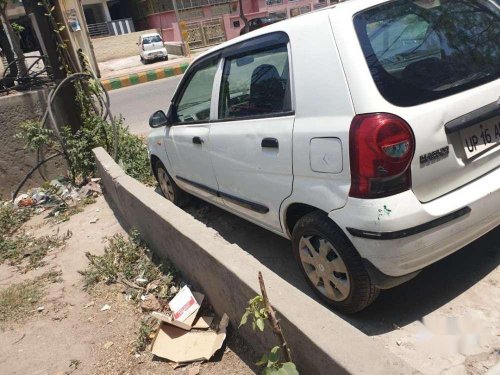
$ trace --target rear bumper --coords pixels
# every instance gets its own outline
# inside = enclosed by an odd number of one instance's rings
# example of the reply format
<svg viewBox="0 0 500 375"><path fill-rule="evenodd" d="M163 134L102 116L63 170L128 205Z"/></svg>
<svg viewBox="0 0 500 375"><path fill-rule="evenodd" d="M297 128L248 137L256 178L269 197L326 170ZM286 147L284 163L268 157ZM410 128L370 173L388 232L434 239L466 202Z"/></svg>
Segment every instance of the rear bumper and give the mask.
<svg viewBox="0 0 500 375"><path fill-rule="evenodd" d="M456 251L500 225L500 167L488 174L436 200L426 203L419 202L413 193L409 191L387 198L368 200L350 198L344 208L330 212L329 217L343 229L364 260L369 261L380 273L389 277L399 277L414 273Z"/></svg>
<svg viewBox="0 0 500 375"><path fill-rule="evenodd" d="M162 48L158 49L149 51L144 51L143 54L143 58L146 60L153 60L155 59L167 57L168 55L166 48Z"/></svg>

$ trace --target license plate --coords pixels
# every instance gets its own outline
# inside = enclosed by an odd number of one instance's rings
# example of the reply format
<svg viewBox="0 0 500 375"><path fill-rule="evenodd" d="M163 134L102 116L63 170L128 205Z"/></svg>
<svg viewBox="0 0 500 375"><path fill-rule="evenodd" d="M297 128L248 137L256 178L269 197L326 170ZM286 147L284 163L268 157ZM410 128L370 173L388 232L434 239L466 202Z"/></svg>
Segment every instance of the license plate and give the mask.
<svg viewBox="0 0 500 375"><path fill-rule="evenodd" d="M500 115L494 118L472 126L460 131L460 134L465 152L468 159L473 157L481 153L486 150L496 146L500 143Z"/></svg>

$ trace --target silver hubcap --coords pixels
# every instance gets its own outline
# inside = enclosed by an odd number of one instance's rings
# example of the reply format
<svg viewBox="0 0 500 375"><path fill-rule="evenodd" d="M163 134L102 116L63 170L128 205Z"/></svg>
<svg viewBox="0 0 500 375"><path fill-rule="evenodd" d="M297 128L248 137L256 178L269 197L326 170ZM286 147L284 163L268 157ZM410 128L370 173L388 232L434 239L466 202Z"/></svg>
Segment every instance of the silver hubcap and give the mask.
<svg viewBox="0 0 500 375"><path fill-rule="evenodd" d="M159 168L158 171L158 178L160 186L161 189L165 197L169 200L173 202L175 197L173 188L172 183L169 177L165 171L161 168Z"/></svg>
<svg viewBox="0 0 500 375"><path fill-rule="evenodd" d="M349 276L344 262L337 251L331 243L327 240L318 236L303 236L299 242L299 252L302 265L309 279L322 294L331 300L339 302L344 300L349 296L350 288Z"/></svg>

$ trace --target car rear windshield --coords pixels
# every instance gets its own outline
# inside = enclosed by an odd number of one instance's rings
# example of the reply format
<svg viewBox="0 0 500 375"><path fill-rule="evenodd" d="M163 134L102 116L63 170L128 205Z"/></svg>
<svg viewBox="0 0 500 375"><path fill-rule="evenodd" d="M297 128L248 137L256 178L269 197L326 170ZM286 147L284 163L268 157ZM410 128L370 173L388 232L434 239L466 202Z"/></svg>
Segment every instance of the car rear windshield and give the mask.
<svg viewBox="0 0 500 375"><path fill-rule="evenodd" d="M161 42L161 37L158 35L154 35L156 36L152 36L144 37L143 42L143 44L149 44Z"/></svg>
<svg viewBox="0 0 500 375"><path fill-rule="evenodd" d="M354 23L361 46L372 76L381 94L390 102L399 106L413 106L448 96L498 79L500 75L500 9L495 2L488 0L396 0L363 11L355 15Z"/></svg>

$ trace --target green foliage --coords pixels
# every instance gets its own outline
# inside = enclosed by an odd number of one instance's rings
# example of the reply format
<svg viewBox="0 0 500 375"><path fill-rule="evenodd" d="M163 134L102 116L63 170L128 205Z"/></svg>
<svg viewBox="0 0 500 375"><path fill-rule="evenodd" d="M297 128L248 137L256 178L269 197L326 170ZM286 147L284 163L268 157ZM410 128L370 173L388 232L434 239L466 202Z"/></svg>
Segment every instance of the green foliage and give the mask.
<svg viewBox="0 0 500 375"><path fill-rule="evenodd" d="M268 354L264 354L260 360L255 364L259 366L263 366L262 375L297 375L299 374L294 363L290 362L282 362L280 354L281 347L275 345ZM252 327L253 331L258 331L263 332L265 327L265 323L269 318L269 314L264 302L262 295L258 295L250 300L249 301L241 320L239 327L240 327L248 323L248 319L252 318Z"/></svg>
<svg viewBox="0 0 500 375"><path fill-rule="evenodd" d="M11 26L14 31L14 32L19 33L23 32L25 29L25 27L15 22L11 22Z"/></svg>
<svg viewBox="0 0 500 375"><path fill-rule="evenodd" d="M22 232L14 237L6 237L0 238L0 264L7 260L8 260L11 265L18 265L26 260L27 262L25 266L23 266L23 271L26 271L37 268L45 264L43 260L49 251L59 248L71 237L71 232L67 232L65 235L61 236L56 235L37 237Z"/></svg>
<svg viewBox="0 0 500 375"><path fill-rule="evenodd" d="M32 151L35 151L44 146L50 147L54 147L54 142L52 138L52 130L43 128L40 122L31 120L29 120L24 122L20 125L21 129L20 133L16 134L16 138L23 140L25 143L26 148Z"/></svg>
<svg viewBox="0 0 500 375"><path fill-rule="evenodd" d="M120 234L114 236L109 239L103 255L99 256L85 253L90 262L87 270L79 272L84 276L84 284L87 289L91 288L100 282L115 283L121 279L124 279L133 283L139 277L145 279L149 282L156 281L157 285L155 291L158 298L163 299L171 298L170 289L174 284L176 273L175 269L169 264L163 263L158 266L149 258L150 251L138 236L137 232L133 232L130 239L126 239Z"/></svg>
<svg viewBox="0 0 500 375"><path fill-rule="evenodd" d="M156 182L152 174L150 161L147 146L144 139L131 134L125 129L121 127L119 131L118 162L125 172L132 177L145 184L152 185Z"/></svg>
<svg viewBox="0 0 500 375"><path fill-rule="evenodd" d="M280 352L281 348L278 346L274 346L271 350L269 354L264 354L260 360L255 364L259 366L264 366L262 371L262 375L297 375L299 374L295 366L292 362L280 362Z"/></svg>
<svg viewBox="0 0 500 375"><path fill-rule="evenodd" d="M135 349L137 352L144 351L151 342L155 335L158 329L159 323L157 319L150 317L142 319L137 339L135 343Z"/></svg>
<svg viewBox="0 0 500 375"><path fill-rule="evenodd" d="M265 322L268 318L268 312L264 304L262 296L258 295L250 300L244 314L241 319L240 327L244 325L248 322L248 317L252 318L252 328L255 332L258 328L259 331L264 331L265 326Z"/></svg>
<svg viewBox="0 0 500 375"><path fill-rule="evenodd" d="M0 240L5 237L11 235L18 230L23 223L29 220L29 219L33 214L33 210L30 208L14 208L12 203L0 204Z"/></svg>
<svg viewBox="0 0 500 375"><path fill-rule="evenodd" d="M115 152L115 133L118 140L117 161L127 174L143 183L150 185L154 184L154 178L152 174L147 147L144 139L130 133L127 128L123 126L123 119L119 118L115 120L116 132L113 125L94 114L89 113L84 120L84 126L74 134L68 127L63 129L62 134L69 164L69 172L73 181L84 181L94 175L96 167L92 150L97 147L104 147L112 156ZM52 149L58 148L57 143L52 130L43 128L39 122L33 121L26 121L21 126L21 132L15 136L23 140L27 148L33 151L45 147Z"/></svg>

